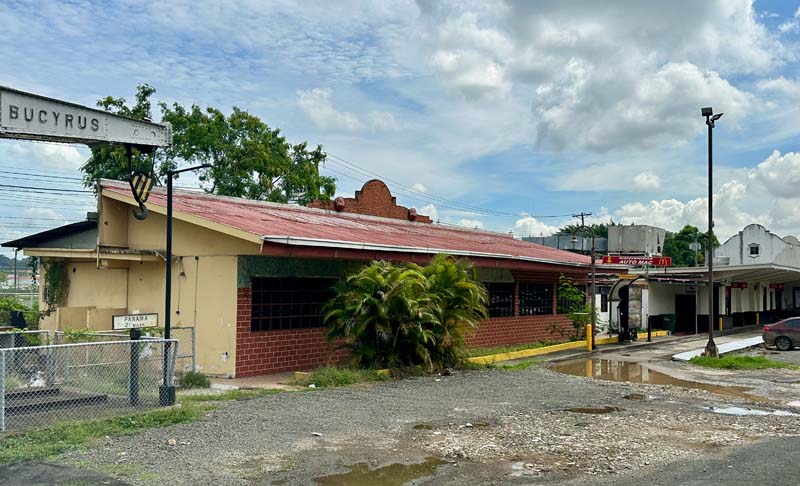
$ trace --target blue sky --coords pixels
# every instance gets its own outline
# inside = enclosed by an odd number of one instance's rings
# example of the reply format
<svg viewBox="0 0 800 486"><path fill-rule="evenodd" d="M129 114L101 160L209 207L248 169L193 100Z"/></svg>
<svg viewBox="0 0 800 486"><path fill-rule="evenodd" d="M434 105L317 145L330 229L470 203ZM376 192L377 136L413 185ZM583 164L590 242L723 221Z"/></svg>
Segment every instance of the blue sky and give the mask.
<svg viewBox="0 0 800 486"><path fill-rule="evenodd" d="M522 235L547 233L570 220L567 213L593 212L591 220L648 223L674 230L687 223L705 226L706 134L699 107L708 105L725 114L715 132L716 228L723 239L750 222L760 222L780 235L800 233L800 152L798 41L800 37L799 1L751 2L746 0L646 2L480 1L287 1L55 2L43 0L0 3L0 26L6 44L0 52L0 84L89 105L106 94L131 98L139 82L156 86L158 100L248 110L281 130L290 140L321 144L332 155L324 171L338 178L338 193L348 196L374 173L388 179L400 202L447 223L475 226ZM84 147L0 140L0 172L12 184L42 185L11 172L35 172L59 187L77 187L78 168L88 153ZM0 239L6 240L79 218L94 205L90 196L46 196L5 192L0 195Z"/></svg>

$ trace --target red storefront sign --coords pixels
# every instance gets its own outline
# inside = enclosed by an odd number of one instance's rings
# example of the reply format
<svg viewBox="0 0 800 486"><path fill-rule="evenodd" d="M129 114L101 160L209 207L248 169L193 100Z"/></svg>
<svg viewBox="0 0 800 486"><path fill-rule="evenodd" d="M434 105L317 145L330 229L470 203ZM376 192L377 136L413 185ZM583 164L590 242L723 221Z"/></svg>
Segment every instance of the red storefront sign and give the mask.
<svg viewBox="0 0 800 486"><path fill-rule="evenodd" d="M602 257L602 263L607 264L618 264L636 266L643 266L648 265L652 266L667 267L671 266L671 257L664 257L656 256L652 257L640 256L628 256L608 255Z"/></svg>
<svg viewBox="0 0 800 486"><path fill-rule="evenodd" d="M731 288L744 289L748 288L748 286L747 282L732 282L730 286Z"/></svg>
<svg viewBox="0 0 800 486"><path fill-rule="evenodd" d="M784 284L780 283L781 284L769 284L769 288L772 289L783 290L784 288Z"/></svg>

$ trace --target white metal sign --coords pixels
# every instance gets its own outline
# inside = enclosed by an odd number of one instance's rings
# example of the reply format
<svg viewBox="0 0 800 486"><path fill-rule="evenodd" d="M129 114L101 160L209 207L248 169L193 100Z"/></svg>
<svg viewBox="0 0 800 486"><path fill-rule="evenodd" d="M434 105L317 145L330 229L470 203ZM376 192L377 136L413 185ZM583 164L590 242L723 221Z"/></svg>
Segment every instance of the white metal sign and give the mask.
<svg viewBox="0 0 800 486"><path fill-rule="evenodd" d="M138 328L158 327L158 313L149 313L147 314L116 315L112 317L112 326L113 330L118 330Z"/></svg>
<svg viewBox="0 0 800 486"><path fill-rule="evenodd" d="M134 119L71 103L23 92L0 86L0 138L7 138L81 143L110 142L158 147L171 146L172 142L171 126L167 124L162 125L147 121Z"/></svg>

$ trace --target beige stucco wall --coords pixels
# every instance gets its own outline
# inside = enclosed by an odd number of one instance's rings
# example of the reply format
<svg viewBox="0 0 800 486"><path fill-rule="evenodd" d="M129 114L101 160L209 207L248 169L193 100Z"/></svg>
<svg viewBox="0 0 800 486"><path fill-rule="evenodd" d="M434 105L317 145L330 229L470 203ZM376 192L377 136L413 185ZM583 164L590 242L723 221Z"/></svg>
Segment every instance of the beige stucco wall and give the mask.
<svg viewBox="0 0 800 486"><path fill-rule="evenodd" d="M173 327L195 327L197 364L201 371L214 375L233 376L235 371L238 255L258 254L261 245L174 219L173 226L173 267L171 323ZM164 324L164 261L115 261L112 268L99 269L95 260L72 260L68 263L69 291L65 305L42 320L42 328L53 329L88 326L98 330L110 329L112 315L126 313L157 313L160 327ZM100 245L164 252L166 217L151 211L147 219L141 222L132 217L131 206L106 198L101 198ZM174 338L189 337L188 333L176 331ZM187 340L181 346L191 346ZM182 354L190 350L182 347Z"/></svg>

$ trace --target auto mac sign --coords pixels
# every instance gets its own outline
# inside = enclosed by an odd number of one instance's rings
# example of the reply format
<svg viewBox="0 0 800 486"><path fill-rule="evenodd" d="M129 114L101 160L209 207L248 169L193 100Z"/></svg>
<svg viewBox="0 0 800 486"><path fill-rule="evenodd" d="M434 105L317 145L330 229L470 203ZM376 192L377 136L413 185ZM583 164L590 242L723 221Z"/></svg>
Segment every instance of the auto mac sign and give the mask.
<svg viewBox="0 0 800 486"><path fill-rule="evenodd" d="M97 142L110 142L151 147L163 147L172 145L172 133L169 124L162 125L144 120L137 120L67 102L28 93L0 86L0 138L5 138L91 144Z"/></svg>
<svg viewBox="0 0 800 486"><path fill-rule="evenodd" d="M118 330L157 327L158 325L158 313L149 313L146 314L116 315L112 317L112 330Z"/></svg>

